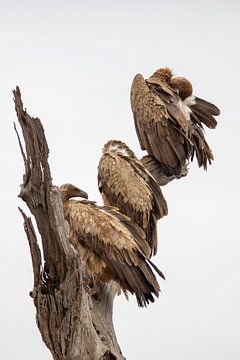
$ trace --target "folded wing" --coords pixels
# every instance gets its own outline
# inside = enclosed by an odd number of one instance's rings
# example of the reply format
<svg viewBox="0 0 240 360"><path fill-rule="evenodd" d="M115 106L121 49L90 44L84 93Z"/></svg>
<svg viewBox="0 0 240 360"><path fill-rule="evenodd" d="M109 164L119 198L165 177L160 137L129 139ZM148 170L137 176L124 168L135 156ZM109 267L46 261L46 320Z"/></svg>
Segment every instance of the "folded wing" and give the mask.
<svg viewBox="0 0 240 360"><path fill-rule="evenodd" d="M212 163L213 158L213 154L205 138L203 130L203 124L212 129L216 127L217 123L215 116L219 116L220 112L216 106L207 101L192 95L192 85L186 78L180 77L173 77L170 68L158 69L148 80L145 80L141 74L137 74L133 80L131 90L131 105L134 117L135 127L142 150L147 150L149 157L148 159L144 159L143 163L149 164L149 170L154 162L159 164L158 169L154 164L154 171L150 172L159 179L159 184L166 183L175 177L176 178L186 175L186 168L188 161L193 159L196 155L199 167L207 169L207 165ZM166 176L165 181L162 175ZM161 171L165 171L163 175Z"/></svg>
<svg viewBox="0 0 240 360"><path fill-rule="evenodd" d="M145 306L150 302L154 302L154 296L158 297L160 288L153 271L164 277L160 270L145 259L144 252L147 250L141 249L141 245L145 236L142 230L128 218L117 211L117 209L105 207L99 207L87 201L79 201L69 200L64 203L64 211L65 217L69 224L70 230L70 241L85 262L91 274L102 281L114 280L118 282L124 291L128 291L136 295L137 301L139 306Z"/></svg>
<svg viewBox="0 0 240 360"><path fill-rule="evenodd" d="M98 179L99 189L102 195L105 204L118 207L121 212L129 217L143 229L146 235L146 239L151 248L151 253L156 253L157 249L157 229L156 224L157 220L167 215L167 204L160 188L152 176L125 143L115 140L110 140L104 147L103 154L100 160L98 168Z"/></svg>

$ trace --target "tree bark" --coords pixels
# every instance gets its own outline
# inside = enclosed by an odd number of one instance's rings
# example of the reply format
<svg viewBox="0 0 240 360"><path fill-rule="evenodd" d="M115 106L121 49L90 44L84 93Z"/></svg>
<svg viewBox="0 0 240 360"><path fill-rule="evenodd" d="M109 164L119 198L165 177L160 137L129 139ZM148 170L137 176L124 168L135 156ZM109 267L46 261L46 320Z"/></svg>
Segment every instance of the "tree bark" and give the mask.
<svg viewBox="0 0 240 360"><path fill-rule="evenodd" d="M149 155L144 155L140 160L142 163L147 169L151 174L159 185L162 186L166 185L173 180L182 178L183 177L187 176L188 172L187 164L182 165L180 166L178 171L178 175L176 175L175 171L171 170L165 165L161 163L153 156Z"/></svg>
<svg viewBox="0 0 240 360"><path fill-rule="evenodd" d="M60 193L57 187L53 186L48 159L49 150L41 121L37 118L31 118L23 107L20 91L18 87L13 92L16 112L25 144L25 150L23 147L15 125L15 127L25 167L21 189L19 196L25 202L35 218L42 245L42 252L38 244L37 236L30 218L20 209L24 222L24 227L29 244L34 278L34 287L30 294L33 299L36 310L36 318L38 327L44 342L51 352L54 360L90 360L124 359L117 341L112 320L113 301L117 291L116 283L112 282L97 289L91 289L88 285L89 277L85 268L77 255L68 242L68 225L64 218Z"/></svg>

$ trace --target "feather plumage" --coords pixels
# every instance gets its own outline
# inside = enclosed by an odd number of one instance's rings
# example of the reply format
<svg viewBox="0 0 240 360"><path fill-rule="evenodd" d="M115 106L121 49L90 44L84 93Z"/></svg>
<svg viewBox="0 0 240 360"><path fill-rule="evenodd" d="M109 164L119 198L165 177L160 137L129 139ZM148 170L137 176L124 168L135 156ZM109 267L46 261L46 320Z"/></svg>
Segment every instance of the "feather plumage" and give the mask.
<svg viewBox="0 0 240 360"><path fill-rule="evenodd" d="M167 167L171 176L180 177L189 160L193 160L195 153L199 167L207 168L207 163L211 164L213 157L212 153L206 141L202 130L203 124L211 128L215 128L217 123L214 117L220 114L219 109L214 105L204 100L192 95L192 85L188 80L182 77L173 77L171 70L167 68L156 70L156 72L146 81L141 74L137 74L133 80L131 90L131 103L137 135L142 149L147 151L159 164Z"/></svg>
<svg viewBox="0 0 240 360"><path fill-rule="evenodd" d="M128 216L143 229L146 235L146 239L151 247L151 251L154 255L157 250L157 232L156 221L167 214L167 203L158 184L149 172L125 143L115 140L111 140L103 147L103 154L100 160L98 168L98 179L99 189L106 205L115 206L124 214Z"/></svg>
<svg viewBox="0 0 240 360"><path fill-rule="evenodd" d="M106 282L113 280L119 283L122 289L136 295L139 306L145 306L150 302L154 302L154 296L159 297L160 288L153 271L155 271L164 278L163 274L157 267L147 260L145 254L148 247L143 230L129 218L119 212L116 208L110 207L99 207L93 202L85 200L71 200L71 196L78 196L77 188L80 194L81 190L70 184L65 184L59 188L62 195L65 220L67 220L70 228L69 240L87 267L89 272L95 280Z"/></svg>

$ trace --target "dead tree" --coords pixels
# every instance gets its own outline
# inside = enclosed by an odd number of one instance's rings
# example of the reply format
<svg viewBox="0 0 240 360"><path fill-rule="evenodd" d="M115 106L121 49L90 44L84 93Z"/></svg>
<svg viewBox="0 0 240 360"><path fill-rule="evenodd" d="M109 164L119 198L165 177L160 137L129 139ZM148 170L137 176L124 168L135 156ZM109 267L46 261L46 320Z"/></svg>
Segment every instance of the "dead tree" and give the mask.
<svg viewBox="0 0 240 360"><path fill-rule="evenodd" d="M20 91L18 87L13 92L16 112L25 144L25 150L15 127L25 167L21 189L19 196L26 204L35 218L42 245L42 254L38 245L37 236L30 218L20 209L24 220L24 228L28 239L32 261L34 280L34 287L30 294L33 299L36 310L36 318L38 327L44 342L51 352L54 360L101 360L114 359L121 360L125 359L122 354L116 338L112 320L113 301L116 294L116 287L113 282L99 288L100 296L94 297L86 284L88 276L87 272L80 260L71 247L68 241L68 225L64 219L62 203L60 193L57 187L53 185L48 160L49 151L42 124L38 118L31 117L23 107Z"/></svg>

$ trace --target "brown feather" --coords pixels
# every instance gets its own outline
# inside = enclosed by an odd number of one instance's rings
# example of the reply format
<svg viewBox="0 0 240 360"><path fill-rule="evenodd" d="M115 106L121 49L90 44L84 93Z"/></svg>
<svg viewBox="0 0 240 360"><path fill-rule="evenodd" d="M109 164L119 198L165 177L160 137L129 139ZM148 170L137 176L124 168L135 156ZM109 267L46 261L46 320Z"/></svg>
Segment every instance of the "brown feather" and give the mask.
<svg viewBox="0 0 240 360"><path fill-rule="evenodd" d="M192 156L193 159L194 153L196 153L196 155L199 167L203 166L203 167L206 171L208 163L210 164L213 159L213 155L211 150L208 144L205 139L203 132L203 131L200 127L194 126L193 126L191 130L192 132L192 138L193 144L191 157Z"/></svg>
<svg viewBox="0 0 240 360"><path fill-rule="evenodd" d="M194 119L198 118L197 119L197 123L202 127L201 123L212 129L213 129L217 126L217 122L215 118L209 113L208 113L201 108L198 104L197 104L192 107L192 111L191 116L195 114Z"/></svg>
<svg viewBox="0 0 240 360"><path fill-rule="evenodd" d="M220 111L218 107L215 105L205 100L198 97L195 97L196 101L196 105L194 106L197 106L203 110L205 112L210 114L214 116L218 116L220 115Z"/></svg>
<svg viewBox="0 0 240 360"><path fill-rule="evenodd" d="M181 165L179 158L185 163L187 155L183 143L180 153L176 152L175 140L176 136L175 133L176 129L173 130L169 121L169 115L174 118L174 114L176 117L175 121L180 130L182 125L184 131L187 131L187 126L186 121L181 113L178 109L179 96L172 91L166 92L166 88L162 85L165 78L161 78L157 83L155 76L146 82L142 76L139 73L133 80L131 91L131 104L134 115L137 133L142 149L146 149L149 155L153 155L159 162L164 164L173 171ZM166 87L170 89L170 85L166 83ZM172 114L168 114L168 106L170 111ZM161 97L161 96L165 91L165 96Z"/></svg>
<svg viewBox="0 0 240 360"><path fill-rule="evenodd" d="M135 126L138 138L142 149L147 151L149 155L154 157L159 163L165 165L172 174L179 178L182 170L186 167L189 159L193 160L195 153L198 161L198 165L207 168L207 164L211 163L212 155L203 133L199 134L196 129L197 126L200 130L204 125L215 129L217 122L214 117L220 114L219 108L205 100L192 96L192 85L186 78L180 77L172 77L171 69L165 68L156 71L146 82L141 74L137 74L133 80L131 90L131 105L134 116ZM202 145L202 148L194 148Z"/></svg>
<svg viewBox="0 0 240 360"><path fill-rule="evenodd" d="M160 188L154 179L148 171L136 157L134 153L123 142L115 140L110 140L104 147L102 156L99 163L98 170L98 179L99 189L102 195L105 205L116 206L124 214L129 217L143 229L146 235L146 239L150 246L152 252L155 254L157 250L157 239L156 220L161 218L167 214L167 205Z"/></svg>
<svg viewBox="0 0 240 360"><path fill-rule="evenodd" d="M134 236L145 236L141 229L132 232L128 229L134 229L138 226L135 224L128 228L123 224L121 220L132 221L120 213L115 209L103 207L99 207L91 202L70 200L66 196L66 185L71 188L71 184L66 184L61 188L62 194L65 220L67 220L70 228L69 240L75 249L79 254L82 260L86 265L90 273L96 280L106 282L112 280L117 281L124 291L128 291L136 295L139 306L145 306L150 302L154 302L154 296L159 297L160 288L155 276L153 270L162 275L161 271L157 269L155 265L147 262ZM74 196L78 196L76 192Z"/></svg>

